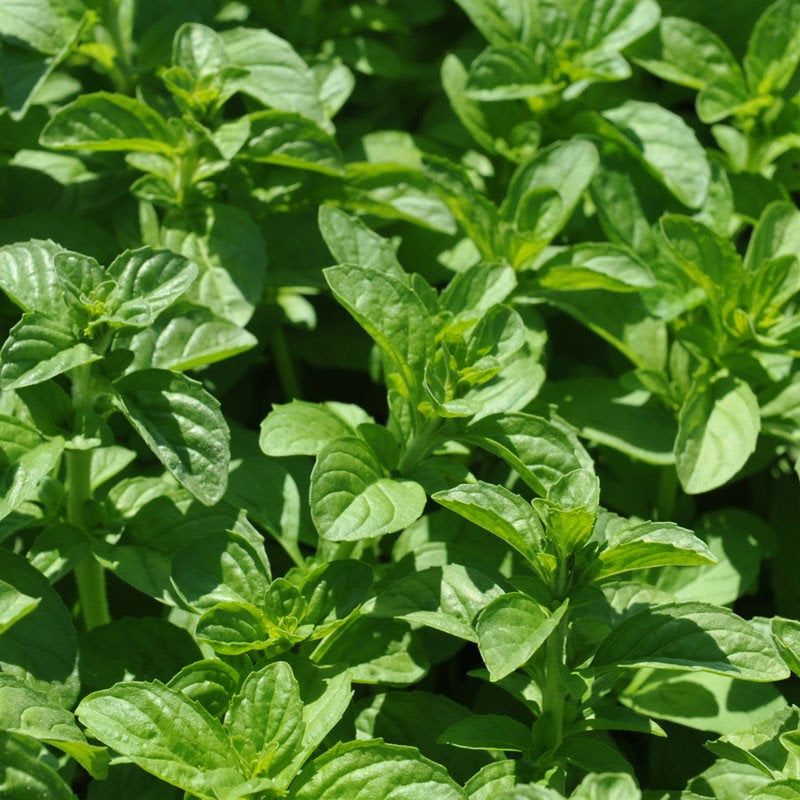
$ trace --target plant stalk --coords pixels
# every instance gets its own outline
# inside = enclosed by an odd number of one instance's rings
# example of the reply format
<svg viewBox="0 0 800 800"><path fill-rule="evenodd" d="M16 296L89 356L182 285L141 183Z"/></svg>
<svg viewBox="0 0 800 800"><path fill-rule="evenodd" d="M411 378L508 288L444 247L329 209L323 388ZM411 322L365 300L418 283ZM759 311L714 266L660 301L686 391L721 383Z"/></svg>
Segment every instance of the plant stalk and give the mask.
<svg viewBox="0 0 800 800"><path fill-rule="evenodd" d="M286 401L301 397L301 391L298 377L287 344L283 326L279 324L274 330L270 338L270 343L274 362L282 392Z"/></svg>
<svg viewBox="0 0 800 800"><path fill-rule="evenodd" d="M75 574L82 615L87 631L109 622L110 618L103 567L89 553L76 567ZM86 524L84 514L84 504L92 497L91 480L91 450L69 450L66 455L67 477L67 519L70 524L86 532ZM91 409L91 394L89 364L74 369L72 376L72 393L73 407L77 415Z"/></svg>

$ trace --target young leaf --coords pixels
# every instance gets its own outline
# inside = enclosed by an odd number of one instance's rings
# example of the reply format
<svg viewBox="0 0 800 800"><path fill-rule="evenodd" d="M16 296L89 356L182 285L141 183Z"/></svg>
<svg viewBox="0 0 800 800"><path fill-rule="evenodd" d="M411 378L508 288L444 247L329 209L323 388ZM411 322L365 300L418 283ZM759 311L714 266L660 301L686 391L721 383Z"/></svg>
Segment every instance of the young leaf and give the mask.
<svg viewBox="0 0 800 800"><path fill-rule="evenodd" d="M644 35L656 25L660 16L660 8L656 0L593 0L579 4L575 23L575 33L587 49L621 50Z"/></svg>
<svg viewBox="0 0 800 800"><path fill-rule="evenodd" d="M522 592L510 592L496 599L481 612L476 624L479 649L493 681L501 680L526 663L548 638L558 624L566 609L565 603L552 613Z"/></svg>
<svg viewBox="0 0 800 800"><path fill-rule="evenodd" d="M239 675L235 669L226 663L217 659L205 659L190 663L180 669L167 684L168 688L181 692L191 700L202 706L212 715L218 717L226 711L239 683Z"/></svg>
<svg viewBox="0 0 800 800"><path fill-rule="evenodd" d="M255 606L239 602L223 601L213 606L202 614L195 629L195 636L200 640L210 645L216 652L228 655L235 655L255 650L265 650L270 646L272 639L264 613Z"/></svg>
<svg viewBox="0 0 800 800"><path fill-rule="evenodd" d="M633 614L616 627L600 646L593 661L593 666L598 669L647 667L691 671L705 671L757 682L780 680L788 676L788 671L776 652L773 644L752 625L725 608L692 602L661 605Z"/></svg>
<svg viewBox="0 0 800 800"><path fill-rule="evenodd" d="M676 468L683 488L688 494L699 494L723 485L741 469L755 448L760 428L760 418L758 402L749 385L738 378L722 372L710 378L702 377L694 381L680 411L678 433L675 443Z"/></svg>
<svg viewBox="0 0 800 800"><path fill-rule="evenodd" d="M8 245L0 248L0 287L14 303L27 312L37 312L52 319L62 318L67 310L61 278L55 264L55 256L64 250L52 241L33 240L28 242Z"/></svg>
<svg viewBox="0 0 800 800"><path fill-rule="evenodd" d="M390 800L402 797L411 800L422 800L434 793L437 800L466 800L466 795L448 775L444 768L421 756L416 748L385 744L380 740L338 744L306 766L291 786L288 800L333 800L367 794L375 800Z"/></svg>
<svg viewBox="0 0 800 800"><path fill-rule="evenodd" d="M750 86L754 94L778 93L785 88L792 78L800 61L800 5L794 0L779 0L770 6L759 18L749 38L744 63L745 72Z"/></svg>
<svg viewBox="0 0 800 800"><path fill-rule="evenodd" d="M238 772L239 762L238 756L219 721L179 692L168 688L160 682L145 683L132 681L118 684L106 690L93 693L83 699L76 710L76 715L92 735L158 778L208 800L216 800L207 774L215 769Z"/></svg>
<svg viewBox="0 0 800 800"><path fill-rule="evenodd" d="M0 730L0 785L7 797L22 800L34 800L45 797L49 800L78 800L67 784L59 775L42 757L42 748L40 744L25 736Z"/></svg>
<svg viewBox="0 0 800 800"><path fill-rule="evenodd" d="M148 247L123 253L108 267L107 275L116 282L107 300L112 320L120 319L126 324L139 327L149 326L161 312L177 300L192 284L198 273L197 266L182 256L167 250L155 250Z"/></svg>
<svg viewBox="0 0 800 800"><path fill-rule="evenodd" d="M289 665L284 662L276 662L250 673L232 700L226 719L227 732L240 757L246 774L250 777L269 777L279 787L287 786L293 777L292 764L303 743L303 711L298 684Z"/></svg>
<svg viewBox="0 0 800 800"><path fill-rule="evenodd" d="M203 389L200 383L166 370L150 369L133 373L122 378L114 384L117 400L123 413L158 458L171 473L204 504L213 505L223 496L226 487L228 467L230 457L228 428L217 401Z"/></svg>
<svg viewBox="0 0 800 800"><path fill-rule="evenodd" d="M321 450L311 476L310 501L312 518L321 536L334 541L351 541L378 536L404 529L422 514L426 500L425 492L420 485L412 481L385 477L384 471L373 450L362 440L355 437L342 437L332 441Z"/></svg>

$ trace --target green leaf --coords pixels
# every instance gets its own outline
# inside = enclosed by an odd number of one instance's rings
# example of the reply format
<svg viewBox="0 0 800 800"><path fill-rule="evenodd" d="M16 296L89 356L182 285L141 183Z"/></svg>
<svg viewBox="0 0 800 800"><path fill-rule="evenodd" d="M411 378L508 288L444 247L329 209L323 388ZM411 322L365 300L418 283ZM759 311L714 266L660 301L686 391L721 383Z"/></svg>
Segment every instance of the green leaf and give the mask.
<svg viewBox="0 0 800 800"><path fill-rule="evenodd" d="M39 800L43 798L50 800L77 800L77 797L59 775L42 757L42 748L40 744L25 736L0 730L0 789L8 800Z"/></svg>
<svg viewBox="0 0 800 800"><path fill-rule="evenodd" d="M656 606L629 616L613 630L600 646L592 663L596 669L648 667L689 671L704 671L757 682L766 682L784 679L788 674L773 645L757 628L725 608L702 603L690 602Z"/></svg>
<svg viewBox="0 0 800 800"><path fill-rule="evenodd" d="M694 20L677 17L664 17L660 21L657 31L658 35L650 40L642 55L637 54L635 62L662 79L700 90L717 79L724 79L741 74L741 69L727 44L712 31Z"/></svg>
<svg viewBox="0 0 800 800"><path fill-rule="evenodd" d="M123 413L154 453L175 478L206 505L213 505L223 496L227 482L228 465L230 457L228 428L217 401L203 389L201 384L180 374L158 369L147 369L126 376L114 383L117 399Z"/></svg>
<svg viewBox="0 0 800 800"><path fill-rule="evenodd" d="M476 624L479 649L493 681L500 680L525 664L545 642L558 624L566 610L565 603L552 614L529 596L520 592L511 592L495 599L481 612Z"/></svg>
<svg viewBox="0 0 800 800"><path fill-rule="evenodd" d="M691 495L708 491L724 484L736 475L755 449L760 427L760 418L758 402L749 385L737 378L722 372L711 378L701 378L694 381L680 411L678 433L675 444L676 469L684 490Z"/></svg>
<svg viewBox="0 0 800 800"><path fill-rule="evenodd" d="M8 337L0 350L0 388L7 391L37 384L62 374L75 367L90 363L100 358L88 344L79 341L73 327L58 320L34 312L24 314L20 320L10 331Z"/></svg>
<svg viewBox="0 0 800 800"><path fill-rule="evenodd" d="M288 796L289 800L340 800L347 797L368 796L373 800L390 800L401 797L405 800L426 800L434 795L437 800L466 800L466 795L448 775L444 768L421 756L416 748L387 744L379 740L338 744L306 766L294 782Z"/></svg>
<svg viewBox="0 0 800 800"><path fill-rule="evenodd" d="M54 746L76 759L92 776L101 780L106 777L108 755L104 748L89 745L76 723L72 713L52 703L45 694L34 690L10 675L0 674L0 728L6 731L21 734Z"/></svg>
<svg viewBox="0 0 800 800"><path fill-rule="evenodd" d="M354 683L381 684L404 686L418 682L425 676L430 666L425 647L407 623L401 620L377 619L356 616L324 640L313 654L312 660L319 665L346 665Z"/></svg>
<svg viewBox="0 0 800 800"><path fill-rule="evenodd" d="M354 559L342 559L321 564L309 572L302 584L301 593L308 603L303 621L315 625L317 629L312 638L317 638L328 633L334 626L348 617L366 598L373 581L373 572L368 564Z"/></svg>
<svg viewBox="0 0 800 800"><path fill-rule="evenodd" d="M123 95L104 92L98 92L81 96L57 112L46 125L40 137L40 142L43 146L61 150L97 151L137 151L172 155L175 149L174 136L165 119L155 110L140 100Z"/></svg>
<svg viewBox="0 0 800 800"><path fill-rule="evenodd" d="M612 774L599 775L595 774L586 776L570 797L573 800L640 800L641 794L632 776L628 774Z"/></svg>
<svg viewBox="0 0 800 800"><path fill-rule="evenodd" d="M13 463L6 466L0 477L0 520L6 517L34 495L42 482L54 469L58 463L64 448L64 440L56 437L31 449L23 454Z"/></svg>
<svg viewBox="0 0 800 800"><path fill-rule="evenodd" d="M196 638L210 645L216 652L228 655L235 655L254 650L264 650L271 644L271 634L267 627L267 621L262 611L257 607L239 602L225 601L216 604L202 614L197 623L195 634Z"/></svg>
<svg viewBox="0 0 800 800"><path fill-rule="evenodd" d="M544 539L544 532L537 515L529 503L504 487L479 481L473 484L465 484L432 495L432 499L449 509L501 538L515 549L533 565L538 564L538 555L542 550Z"/></svg>
<svg viewBox="0 0 800 800"><path fill-rule="evenodd" d="M13 302L28 312L37 312L48 317L58 319L63 317L67 309L62 282L54 260L57 254L64 251L61 247L50 241L33 240L28 242L8 245L0 248L0 287Z"/></svg>
<svg viewBox="0 0 800 800"><path fill-rule="evenodd" d="M590 141L571 139L563 142L557 142L544 149L517 169L510 180L505 198L501 207L501 213L504 218L513 222L519 230L532 232L536 238L549 241L564 227L591 181L599 161L597 149ZM560 201L542 215L534 219L531 226L527 206L532 194L548 188L555 190Z"/></svg>
<svg viewBox="0 0 800 800"><path fill-rule="evenodd" d="M711 179L711 171L704 151L691 128L677 115L655 104L629 100L616 108L602 112L603 117L613 125L631 150L639 153L642 159L678 200L691 208L699 208L707 197Z"/></svg>
<svg viewBox="0 0 800 800"><path fill-rule="evenodd" d="M596 580L629 571L666 565L691 566L716 563L717 559L702 540L698 538L690 531L671 523L645 522L622 531L610 540L606 549L601 552L598 559L595 575Z"/></svg>
<svg viewBox="0 0 800 800"><path fill-rule="evenodd" d="M0 635L14 624L35 609L41 601L41 598L33 597L25 594L16 589L13 585L4 581L0 581Z"/></svg>
<svg viewBox="0 0 800 800"><path fill-rule="evenodd" d="M767 205L763 210L752 232L744 262L745 269L751 272L756 272L763 262L787 255L796 255L800 244L800 213L792 203L776 201Z"/></svg>
<svg viewBox="0 0 800 800"><path fill-rule="evenodd" d="M250 673L237 694L233 696L226 720L226 729L234 746L238 752L246 774L251 777L269 777L279 787L286 787L293 777L292 764L303 745L303 710L298 683L289 665L284 662L276 662Z"/></svg>
<svg viewBox="0 0 800 800"><path fill-rule="evenodd" d="M248 75L235 82L238 89L266 106L284 111L296 112L318 123L326 123L327 117L320 101L318 85L312 71L289 43L265 29L234 28L221 34L231 65L247 70Z"/></svg>
<svg viewBox="0 0 800 800"><path fill-rule="evenodd" d="M174 306L169 313L161 314L152 324L129 337L119 336L115 338L114 345L134 352L134 359L129 367L130 371L152 367L180 371L190 370L230 358L254 347L258 342L251 333L206 308L181 303Z"/></svg>
<svg viewBox="0 0 800 800"><path fill-rule="evenodd" d="M53 3L48 0L7 0L0 10L0 36L21 42L42 53L54 53L61 47L71 21L66 17L54 12Z"/></svg>
<svg viewBox="0 0 800 800"><path fill-rule="evenodd" d="M320 451L311 476L310 501L312 518L321 536L332 541L351 541L379 536L401 530L416 520L423 512L426 500L425 492L419 484L409 480L388 478L374 451L362 440L355 437L342 437L332 441Z"/></svg>
<svg viewBox="0 0 800 800"><path fill-rule="evenodd" d="M60 597L41 574L21 556L0 548L0 581L24 595L39 600L36 606L0 635L0 669L25 683L32 689L44 694L50 702L58 706L70 707L78 697L79 690L78 669L78 646L76 632L70 615Z"/></svg>
<svg viewBox="0 0 800 800"><path fill-rule="evenodd" d="M368 422L370 418L356 406L337 403L316 404L298 400L294 400L287 404L274 404L272 410L262 422L259 443L263 452L270 456L318 455L325 446L338 437L355 435L357 425L363 422Z"/></svg>
<svg viewBox="0 0 800 800"><path fill-rule="evenodd" d="M800 622L775 616L771 621L771 630L773 639L782 658L793 673L800 674Z"/></svg>
<svg viewBox="0 0 800 800"><path fill-rule="evenodd" d="M361 614L382 618L403 618L412 623L421 624L468 641L478 641L473 622L484 607L503 593L503 588L477 570L457 564L446 564L419 570L392 583L362 607Z"/></svg>
<svg viewBox="0 0 800 800"><path fill-rule="evenodd" d="M488 48L475 59L470 67L466 88L467 97L477 101L488 102L544 97L555 94L562 86L551 82L542 65L530 49L520 44L509 44Z"/></svg>
<svg viewBox="0 0 800 800"><path fill-rule="evenodd" d="M656 281L649 267L632 252L622 247L610 244L587 244L573 246L543 262L535 274L535 280L546 288L562 291L575 291L599 289L616 292L636 292L656 285Z"/></svg>
<svg viewBox="0 0 800 800"><path fill-rule="evenodd" d="M531 732L526 726L512 718L495 714L485 714L472 716L456 722L447 728L439 737L440 742L464 749L481 750L500 750L526 753L532 748Z"/></svg>
<svg viewBox="0 0 800 800"><path fill-rule="evenodd" d="M339 264L347 263L391 274L401 279L406 279L407 275L398 261L396 254L396 246L392 241L381 236L370 229L363 221L334 206L322 204L319 211L319 227L328 249Z"/></svg>
<svg viewBox="0 0 800 800"><path fill-rule="evenodd" d="M753 93L761 95L781 92L790 82L800 61L800 5L794 0L779 0L770 6L759 18L748 40L747 49L744 59L744 66L748 81Z"/></svg>
<svg viewBox="0 0 800 800"><path fill-rule="evenodd" d="M156 681L151 683L137 682L120 683L106 690L93 693L82 699L75 713L92 735L158 778L209 800L216 800L207 774L214 770L229 770L236 773L239 762L237 755L220 723L201 707L183 695Z"/></svg>
<svg viewBox="0 0 800 800"><path fill-rule="evenodd" d="M762 787L755 789L748 794L748 800L796 800L800 799L800 781L792 778L788 778L783 780L774 781Z"/></svg>
<svg viewBox="0 0 800 800"><path fill-rule="evenodd" d="M415 398L419 392L419 385L426 362L433 356L434 348L433 326L427 309L416 293L404 282L392 275L352 265L342 265L325 269L324 275L335 297L374 340L388 361L387 370L398 375L407 398Z"/></svg>
<svg viewBox="0 0 800 800"><path fill-rule="evenodd" d="M150 325L160 313L178 299L194 281L198 273L197 266L182 256L168 250L156 250L147 247L121 254L107 269L107 275L116 282L106 301L112 320L118 319L131 326L142 327Z"/></svg>
<svg viewBox="0 0 800 800"><path fill-rule="evenodd" d="M175 211L166 217L161 245L192 260L201 269L197 279L185 298L198 305L207 307L215 314L243 327L250 319L256 305L262 298L268 259L262 232L247 212L234 206L217 203L206 203L197 208Z"/></svg>
<svg viewBox="0 0 800 800"><path fill-rule="evenodd" d="M519 33L518 26L514 24L513 5L506 4L499 0L455 0L458 4L469 17L472 23L491 44L500 44L517 41Z"/></svg>
<svg viewBox="0 0 800 800"><path fill-rule="evenodd" d="M308 170L338 177L344 173L344 159L336 140L328 133L306 117L285 111L262 111L249 116L251 133L247 143L238 154L239 158L260 163L274 164L286 167Z"/></svg>
<svg viewBox="0 0 800 800"><path fill-rule="evenodd" d="M271 577L262 559L249 542L242 537L231 532L209 534L176 552L172 560L171 579L177 591L190 607L199 610L204 610L224 601L241 602L257 605L261 603L270 583Z"/></svg>
<svg viewBox="0 0 800 800"><path fill-rule="evenodd" d="M579 4L575 24L575 33L587 49L621 50L654 28L658 22L660 15L660 8L656 0L593 0Z"/></svg>
<svg viewBox="0 0 800 800"><path fill-rule="evenodd" d="M169 681L167 686L171 689L181 692L191 700L202 706L213 716L219 716L226 711L239 683L239 675L235 669L226 663L217 659L205 659L188 664L180 669Z"/></svg>
<svg viewBox="0 0 800 800"><path fill-rule="evenodd" d="M543 417L518 412L485 417L471 424L458 437L461 441L478 446L500 457L516 470L524 482L540 495L546 495L549 488L564 475L576 469L592 467L592 460L578 440L564 425L558 425Z"/></svg>

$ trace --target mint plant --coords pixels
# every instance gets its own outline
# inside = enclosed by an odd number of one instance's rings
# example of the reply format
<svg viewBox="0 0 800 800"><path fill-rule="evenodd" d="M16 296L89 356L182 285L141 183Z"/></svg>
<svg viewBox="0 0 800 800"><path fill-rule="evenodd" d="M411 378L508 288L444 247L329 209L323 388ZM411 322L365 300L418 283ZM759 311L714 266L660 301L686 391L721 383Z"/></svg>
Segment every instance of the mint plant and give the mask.
<svg viewBox="0 0 800 800"><path fill-rule="evenodd" d="M8 800L279 800L560 800L762 800L799 796L800 595L797 590L798 366L797 68L800 63L799 0L755 4L666 0L302 0L173 0L10 0L0 7L0 792Z"/></svg>

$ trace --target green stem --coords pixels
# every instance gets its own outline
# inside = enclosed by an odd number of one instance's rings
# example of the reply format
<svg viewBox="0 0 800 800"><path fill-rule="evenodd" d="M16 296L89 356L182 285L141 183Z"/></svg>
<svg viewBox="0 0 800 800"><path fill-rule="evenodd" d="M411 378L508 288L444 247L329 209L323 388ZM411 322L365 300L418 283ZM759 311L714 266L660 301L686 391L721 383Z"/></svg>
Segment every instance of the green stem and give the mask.
<svg viewBox="0 0 800 800"><path fill-rule="evenodd" d="M552 749L555 750L560 745L563 738L565 693L561 678L561 672L564 656L564 645L567 629L567 613L565 613L546 643L545 666L545 684L542 696L542 714L550 713L553 731ZM563 600L567 590L569 576L566 558L562 556L559 559L559 566L555 589L555 594L559 601Z"/></svg>
<svg viewBox="0 0 800 800"><path fill-rule="evenodd" d="M657 494L657 511L659 520L673 520L678 486L677 471L673 465L668 465L663 467L659 479Z"/></svg>
<svg viewBox="0 0 800 800"><path fill-rule="evenodd" d="M81 610L87 630L109 622L110 616L106 592L104 569L90 553L77 566L75 572ZM67 519L70 524L85 531L84 504L92 497L91 480L91 451L83 450L69 450L66 455L67 477ZM74 370L71 376L73 408L77 414L88 411L91 407L91 392L89 366L85 365Z"/></svg>
<svg viewBox="0 0 800 800"><path fill-rule="evenodd" d="M274 362L285 401L301 397L301 391L298 377L290 354L282 325L277 325L270 338L270 343Z"/></svg>
<svg viewBox="0 0 800 800"><path fill-rule="evenodd" d="M425 423L419 431L412 437L401 458L398 465L398 473L405 474L422 460L426 456L433 446L435 441L435 435L441 426L441 420L437 419L433 419Z"/></svg>

